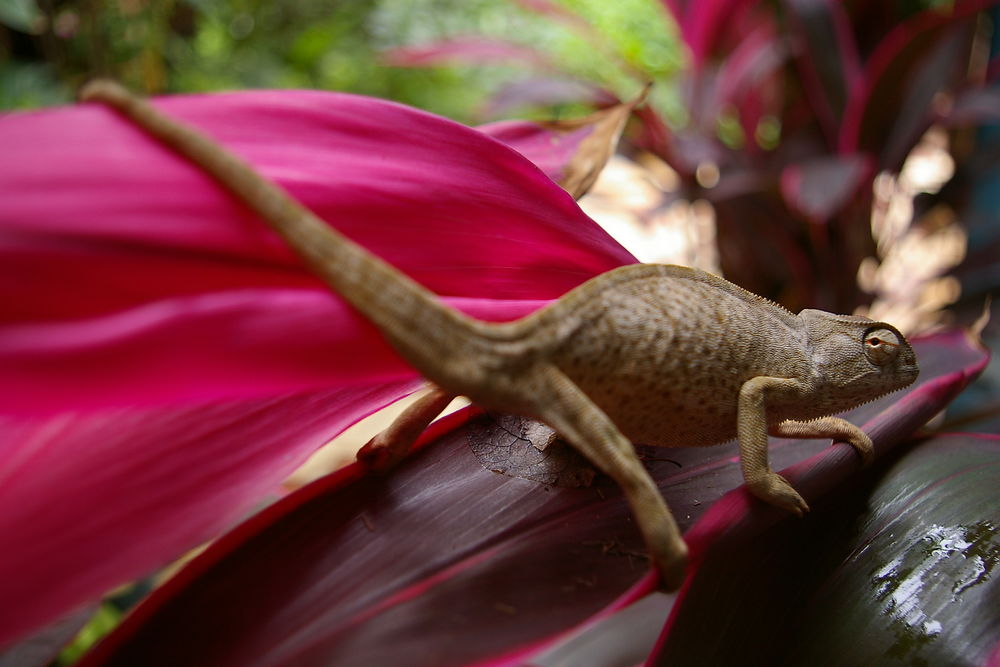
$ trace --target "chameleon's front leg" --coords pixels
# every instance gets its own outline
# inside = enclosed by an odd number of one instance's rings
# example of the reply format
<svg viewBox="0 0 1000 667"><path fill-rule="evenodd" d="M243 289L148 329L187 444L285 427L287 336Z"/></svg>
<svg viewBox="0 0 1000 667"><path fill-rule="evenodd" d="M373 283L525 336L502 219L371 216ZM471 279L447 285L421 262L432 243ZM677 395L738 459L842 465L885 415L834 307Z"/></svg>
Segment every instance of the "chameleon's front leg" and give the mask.
<svg viewBox="0 0 1000 667"><path fill-rule="evenodd" d="M670 591L678 589L685 578L688 551L677 525L657 487L639 460L632 444L611 421L573 382L554 366L546 366L533 375L531 382L536 415L621 487L656 568L660 574L662 587Z"/></svg>
<svg viewBox="0 0 1000 667"><path fill-rule="evenodd" d="M741 463L744 479L749 491L760 499L800 516L809 511L809 507L800 494L793 489L786 479L771 470L768 458L768 425L766 415L766 396L772 392L793 392L801 385L797 380L762 376L746 381L741 388L738 403L738 435Z"/></svg>

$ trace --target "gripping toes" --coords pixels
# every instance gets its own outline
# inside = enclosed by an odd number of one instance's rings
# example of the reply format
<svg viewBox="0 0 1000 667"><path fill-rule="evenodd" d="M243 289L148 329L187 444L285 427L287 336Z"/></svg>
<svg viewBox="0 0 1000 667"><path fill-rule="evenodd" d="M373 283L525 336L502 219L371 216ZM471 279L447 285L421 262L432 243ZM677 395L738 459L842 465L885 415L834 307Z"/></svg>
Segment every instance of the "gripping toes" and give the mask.
<svg viewBox="0 0 1000 667"><path fill-rule="evenodd" d="M650 545L650 554L653 565L660 574L660 589L666 592L672 592L678 590L683 583L686 576L688 560L688 550L684 540L669 538L662 543Z"/></svg>
<svg viewBox="0 0 1000 667"><path fill-rule="evenodd" d="M866 434L858 429L856 433L853 433L847 438L848 442L855 450L861 458L863 466L868 466L874 461L874 447L871 438Z"/></svg>
<svg viewBox="0 0 1000 667"><path fill-rule="evenodd" d="M748 487L753 495L770 504L786 510L800 517L809 511L809 506L797 491L781 475L773 472L752 483L748 483Z"/></svg>
<svg viewBox="0 0 1000 667"><path fill-rule="evenodd" d="M390 443L385 440L384 434L380 433L373 438L357 452L357 459L370 469L380 472L384 472L396 464L405 453L405 449L393 448Z"/></svg>

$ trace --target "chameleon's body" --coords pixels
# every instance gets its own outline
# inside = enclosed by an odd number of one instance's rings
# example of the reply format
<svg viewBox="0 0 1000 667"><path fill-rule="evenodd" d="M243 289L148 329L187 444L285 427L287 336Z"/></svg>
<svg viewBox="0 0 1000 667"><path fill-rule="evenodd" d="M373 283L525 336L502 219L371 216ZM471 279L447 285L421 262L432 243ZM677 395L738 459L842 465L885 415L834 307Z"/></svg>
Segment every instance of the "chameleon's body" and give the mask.
<svg viewBox="0 0 1000 667"><path fill-rule="evenodd" d="M542 354L553 361L596 405L609 415L622 433L632 441L657 446L701 446L718 444L737 437L738 399L743 384L756 377L798 378L810 386L807 392L788 396L778 405L769 405L768 422L772 426L785 419L810 420L839 412L898 388L897 376L879 377L883 383L859 382L837 389L828 368L821 368L808 323L818 318L826 332L834 321L840 321L846 332L873 327L870 319L832 316L811 310L799 317L779 306L705 272L677 266L634 265L597 278L580 288L581 298L572 298L572 309L562 303L525 321L540 321L533 337L550 342Z"/></svg>
<svg viewBox="0 0 1000 667"><path fill-rule="evenodd" d="M194 130L177 124L114 84L99 81L85 89L81 97L108 102L208 172L266 220L332 288L375 323L398 352L432 383L432 389L362 450L358 457L380 467L393 463L455 395L464 395L484 407L523 414L543 421L620 484L667 589L681 585L688 552L659 491L636 457L631 441L664 446L713 445L738 436L744 475L749 490L761 499L801 515L809 508L797 492L768 466L767 433L789 437L831 437L848 441L867 462L872 456L872 442L857 426L829 416L910 384L918 374L914 353L902 335L889 324L810 310L795 315L720 278L689 268L655 265L626 266L595 277L547 307L515 322L495 324L471 319L442 304L434 295L335 231L239 159Z"/></svg>

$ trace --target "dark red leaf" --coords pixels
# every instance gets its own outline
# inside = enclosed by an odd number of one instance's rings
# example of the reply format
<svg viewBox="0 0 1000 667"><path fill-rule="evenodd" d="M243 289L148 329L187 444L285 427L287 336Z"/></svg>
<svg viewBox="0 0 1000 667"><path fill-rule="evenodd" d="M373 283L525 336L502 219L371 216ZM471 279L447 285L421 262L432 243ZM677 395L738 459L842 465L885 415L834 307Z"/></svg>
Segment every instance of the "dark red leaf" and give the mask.
<svg viewBox="0 0 1000 667"><path fill-rule="evenodd" d="M1000 522L996 511L1000 504L1000 436L964 434L939 436L918 444L886 472L866 501L868 508L859 519L860 529L848 546L850 550L810 602L800 625L790 663L821 664L833 654L846 663L875 664L893 659L912 664L948 665L983 664L1000 642Z"/></svg>
<svg viewBox="0 0 1000 667"><path fill-rule="evenodd" d="M502 87L492 96L484 112L485 117L497 117L518 108L527 107L545 107L565 104L580 103L601 107L613 105L620 101L611 92L587 82L564 77L546 77L536 76L513 82Z"/></svg>
<svg viewBox="0 0 1000 667"><path fill-rule="evenodd" d="M941 665L984 664L1000 640L1000 614L995 603L1000 590L995 571L1000 562L1000 533L995 509L1000 501L1000 437L962 434L939 436L917 444L837 492L806 522L787 522L759 535L757 540L713 549L688 593L692 599L673 618L673 631L658 651L656 664L743 664L850 665L903 664ZM706 641L704 627L728 639L726 643Z"/></svg>
<svg viewBox="0 0 1000 667"><path fill-rule="evenodd" d="M919 13L896 27L880 43L869 59L862 76L851 91L840 132L839 149L842 154L864 149L879 156L879 166L897 169L911 147L932 119L932 102L937 94L963 80L975 15L979 11L994 4L997 0L970 0L955 3L948 12L935 8Z"/></svg>
<svg viewBox="0 0 1000 667"><path fill-rule="evenodd" d="M859 56L844 5L834 0L786 0L784 4L789 13L791 27L797 37L796 45L799 50L797 61L802 77L803 87L816 114L833 146L847 100L848 93L860 74Z"/></svg>
<svg viewBox="0 0 1000 667"><path fill-rule="evenodd" d="M790 165L782 171L780 181L781 193L790 209L815 222L826 222L840 211L851 199L862 184L868 183L872 172L871 160L863 155L854 154L842 157L819 157L804 163Z"/></svg>
<svg viewBox="0 0 1000 667"><path fill-rule="evenodd" d="M761 118L765 113L776 112L780 99L768 84L782 68L788 57L786 46L776 33L773 25L768 22L761 22L752 28L748 28L745 37L729 54L720 67L717 84L715 108L702 110L714 117L728 105L738 110L744 133L748 139L745 144L747 149L752 150L756 143L751 139Z"/></svg>
<svg viewBox="0 0 1000 667"><path fill-rule="evenodd" d="M521 663L567 633L624 607L651 590L642 547L617 489L600 479L591 489L549 487L483 470L466 443L466 431L456 431L416 453L387 478L361 477L354 466L288 497L224 538L141 606L84 664L89 665L400 664L456 665L488 660L492 665ZM745 539L788 517L755 502L740 488L713 502L742 481L732 445L671 450L640 449L683 529L699 521L689 536L697 560L715 540ZM849 418L868 425L881 453L939 410L986 363L983 351L956 333L923 340L916 345L925 370L919 383L904 395L889 397L856 410ZM858 464L851 448L820 441L779 441L771 449L775 469L818 453L788 472L810 502L855 473ZM513 440L520 434L485 417L467 428L506 431Z"/></svg>
<svg viewBox="0 0 1000 667"><path fill-rule="evenodd" d="M997 123L1000 119L1000 89L993 87L968 90L958 95L950 109L946 112L941 120L943 124L949 127L957 127Z"/></svg>

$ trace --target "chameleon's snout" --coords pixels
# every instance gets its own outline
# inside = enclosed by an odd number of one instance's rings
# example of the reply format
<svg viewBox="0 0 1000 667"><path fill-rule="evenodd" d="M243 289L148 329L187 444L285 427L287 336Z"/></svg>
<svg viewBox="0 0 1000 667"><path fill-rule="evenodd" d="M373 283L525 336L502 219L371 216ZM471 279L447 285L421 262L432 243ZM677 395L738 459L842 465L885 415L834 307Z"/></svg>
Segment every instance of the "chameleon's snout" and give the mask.
<svg viewBox="0 0 1000 667"><path fill-rule="evenodd" d="M899 353L891 370L891 375L897 378L899 383L897 388L902 388L908 386L914 382L919 375L919 366L915 352L912 347L906 339L900 336Z"/></svg>

